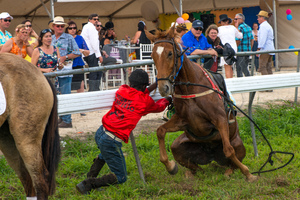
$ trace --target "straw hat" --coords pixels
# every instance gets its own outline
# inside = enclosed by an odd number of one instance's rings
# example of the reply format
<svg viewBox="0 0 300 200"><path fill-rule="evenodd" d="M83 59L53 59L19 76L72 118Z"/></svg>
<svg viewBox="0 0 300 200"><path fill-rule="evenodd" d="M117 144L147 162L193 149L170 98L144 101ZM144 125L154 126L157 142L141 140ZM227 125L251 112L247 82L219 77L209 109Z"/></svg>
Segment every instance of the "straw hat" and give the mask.
<svg viewBox="0 0 300 200"><path fill-rule="evenodd" d="M265 17L269 18L268 12L261 10L258 14L257 16Z"/></svg>
<svg viewBox="0 0 300 200"><path fill-rule="evenodd" d="M64 22L64 18L60 16L58 16L54 18L52 22L49 23L49 28L52 29L53 27L52 26L53 24L60 25L65 25L67 28L68 24Z"/></svg>

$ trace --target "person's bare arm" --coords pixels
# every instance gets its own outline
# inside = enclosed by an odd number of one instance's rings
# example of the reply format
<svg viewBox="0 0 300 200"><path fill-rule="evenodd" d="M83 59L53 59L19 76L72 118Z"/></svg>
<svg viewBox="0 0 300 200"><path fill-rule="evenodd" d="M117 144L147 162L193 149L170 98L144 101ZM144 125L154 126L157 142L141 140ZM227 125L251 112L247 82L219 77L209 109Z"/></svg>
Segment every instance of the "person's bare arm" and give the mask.
<svg viewBox="0 0 300 200"><path fill-rule="evenodd" d="M1 50L1 53L8 52L10 52L12 48L12 39L10 39L7 41L6 42L2 47Z"/></svg>
<svg viewBox="0 0 300 200"><path fill-rule="evenodd" d="M148 92L151 92L155 89L157 88L157 82L153 83L149 86L146 88L150 91Z"/></svg>
<svg viewBox="0 0 300 200"><path fill-rule="evenodd" d="M190 54L192 55L205 55L218 56L218 53L213 49L211 48L207 50L203 50L197 49Z"/></svg>

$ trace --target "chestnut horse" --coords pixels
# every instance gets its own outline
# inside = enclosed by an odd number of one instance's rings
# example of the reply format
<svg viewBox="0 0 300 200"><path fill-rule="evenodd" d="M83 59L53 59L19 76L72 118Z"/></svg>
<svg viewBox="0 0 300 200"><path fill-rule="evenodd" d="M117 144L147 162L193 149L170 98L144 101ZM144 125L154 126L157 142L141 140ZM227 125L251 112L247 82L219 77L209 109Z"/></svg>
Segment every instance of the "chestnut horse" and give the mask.
<svg viewBox="0 0 300 200"><path fill-rule="evenodd" d="M0 149L4 155L8 163L14 170L18 176L24 188L27 197L35 197L38 199L48 199L48 196L54 193L55 189L55 175L60 157L60 147L57 123L58 116L57 109L57 101L55 88L45 77L38 68L27 61L13 54L5 53L0 54Z"/></svg>
<svg viewBox="0 0 300 200"><path fill-rule="evenodd" d="M235 168L239 168L250 182L254 181L258 178L252 175L242 161L246 153L245 148L240 137L236 117L225 109L223 97L209 88L215 86L213 78L208 78L208 73L199 65L189 60L184 54L180 44L176 42L177 34L174 33L174 26L167 32L159 32L154 36L147 32L147 36L154 44L152 55L157 71L157 79L160 95L165 96L172 95L174 101L175 113L170 120L157 129L157 135L159 144L160 156L160 160L165 166L167 170L170 174L176 174L178 170L177 164L173 161L169 161L166 151L165 142L165 137L167 132L185 131L171 144L171 149L175 160L181 165L191 170L186 172L186 176L192 176L197 170L202 170L199 165L205 165L214 160L221 165L231 167L225 171L225 175L230 176Z"/></svg>

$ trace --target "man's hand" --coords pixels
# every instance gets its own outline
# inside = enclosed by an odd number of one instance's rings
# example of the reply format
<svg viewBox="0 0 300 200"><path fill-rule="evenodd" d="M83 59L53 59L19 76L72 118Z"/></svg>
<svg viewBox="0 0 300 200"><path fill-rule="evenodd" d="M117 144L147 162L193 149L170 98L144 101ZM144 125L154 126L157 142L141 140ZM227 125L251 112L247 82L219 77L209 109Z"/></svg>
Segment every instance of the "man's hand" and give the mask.
<svg viewBox="0 0 300 200"><path fill-rule="evenodd" d="M172 97L168 96L170 97L165 97L165 99L169 101L169 104L173 103L172 102Z"/></svg>
<svg viewBox="0 0 300 200"><path fill-rule="evenodd" d="M104 62L103 61L103 57L101 55L99 58L100 63Z"/></svg>
<svg viewBox="0 0 300 200"><path fill-rule="evenodd" d="M104 55L106 59L107 58L110 56L104 51L102 51L103 57Z"/></svg>
<svg viewBox="0 0 300 200"><path fill-rule="evenodd" d="M218 56L218 53L213 49L208 49L208 54L212 56Z"/></svg>

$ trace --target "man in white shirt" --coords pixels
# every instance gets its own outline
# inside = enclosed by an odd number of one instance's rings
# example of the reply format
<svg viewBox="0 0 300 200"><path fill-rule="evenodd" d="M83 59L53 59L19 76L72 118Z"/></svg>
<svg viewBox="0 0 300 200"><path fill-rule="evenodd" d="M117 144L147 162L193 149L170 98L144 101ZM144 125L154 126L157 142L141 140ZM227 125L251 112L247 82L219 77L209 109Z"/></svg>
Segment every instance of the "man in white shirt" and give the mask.
<svg viewBox="0 0 300 200"><path fill-rule="evenodd" d="M272 50L276 49L274 47L274 38L273 29L269 23L267 21L269 17L268 12L261 10L257 16L258 16L258 22L260 26L258 34L258 51L262 50L263 51ZM263 75L273 74L272 69L272 58L274 54L275 53L272 53L268 54L260 54L259 57L259 66L258 73L259 71Z"/></svg>
<svg viewBox="0 0 300 200"><path fill-rule="evenodd" d="M86 57L84 57L84 59L90 67L97 67L99 66L98 62L102 63L103 59L101 54L100 52L99 45L98 32L96 28L97 23L99 20L99 18L97 14L90 14L88 18L88 23L83 27L81 35L84 39L90 51L90 55ZM89 75L89 91L97 91L99 90L100 82L102 75L102 71L97 71L99 72L91 72Z"/></svg>

